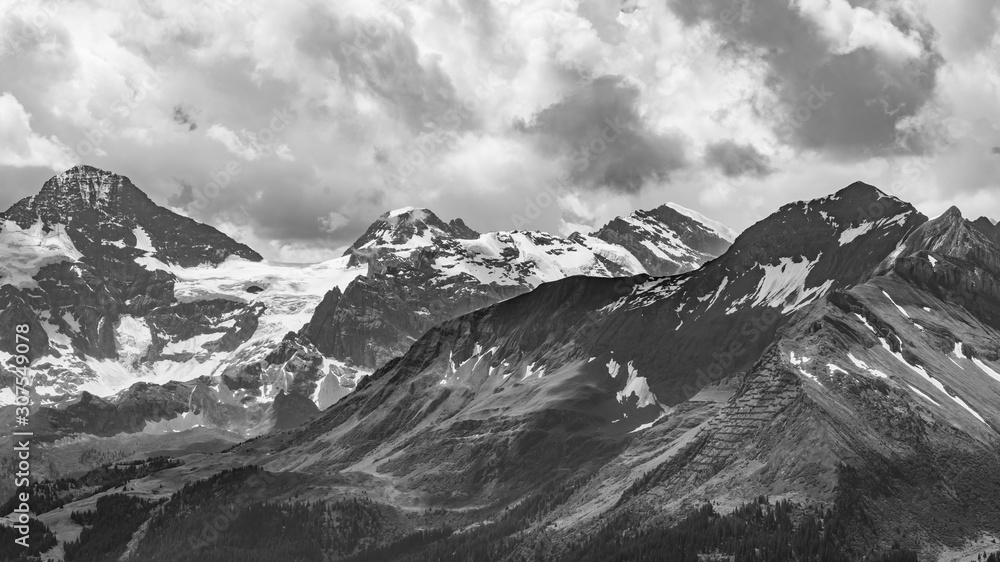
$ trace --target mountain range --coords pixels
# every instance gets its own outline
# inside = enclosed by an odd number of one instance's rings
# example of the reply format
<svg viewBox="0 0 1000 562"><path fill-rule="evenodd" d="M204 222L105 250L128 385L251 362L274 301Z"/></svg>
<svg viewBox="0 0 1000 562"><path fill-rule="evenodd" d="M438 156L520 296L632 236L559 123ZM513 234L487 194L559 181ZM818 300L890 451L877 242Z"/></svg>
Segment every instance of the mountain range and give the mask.
<svg viewBox="0 0 1000 562"><path fill-rule="evenodd" d="M738 235L694 213L671 205L617 219L590 235L555 236L534 232L476 233L458 219L446 223L424 208L387 212L338 260L308 268L308 285L225 237L199 253L144 222L75 219L140 198L106 189L57 191L65 185L131 186L131 181L86 167L50 180L37 199L59 203L20 202L14 209L68 209L7 212L3 234L12 257L5 275L3 329L26 318L32 327L42 408L31 419L37 434L51 436L49 478L63 474L64 484L39 484L38 493L55 499L35 512L57 543L48 553L77 552L101 541L122 560L937 560L974 560L997 550L1000 525L1000 229L987 217L969 222L956 207L931 220L907 203L860 181L820 199L787 204ZM124 538L114 514L132 509ZM103 253L85 240L122 240ZM128 386L98 368L113 362ZM118 394L93 395L98 383ZM100 224L121 222L104 236ZM181 371L198 378L171 381Z"/></svg>
<svg viewBox="0 0 1000 562"><path fill-rule="evenodd" d="M458 218L447 224L427 209L406 208L384 214L338 259L311 265L275 264L212 228L152 203L128 178L83 165L50 179L37 196L24 199L2 214L0 299L5 303L8 333L13 319L31 325L35 401L44 407L34 415L33 429L52 438L79 433L110 436L123 432L182 430L201 425L251 436L270 430L277 416L300 420L334 403L353 388L358 378L405 351L422 333L440 322L531 290L540 284L573 275L612 276L694 268L729 245L730 232L667 207L613 221L595 237L578 234L566 238L530 231L476 233ZM274 398L284 393L309 399L280 402L294 411L275 412ZM0 403L13 404L13 392L0 396Z"/></svg>

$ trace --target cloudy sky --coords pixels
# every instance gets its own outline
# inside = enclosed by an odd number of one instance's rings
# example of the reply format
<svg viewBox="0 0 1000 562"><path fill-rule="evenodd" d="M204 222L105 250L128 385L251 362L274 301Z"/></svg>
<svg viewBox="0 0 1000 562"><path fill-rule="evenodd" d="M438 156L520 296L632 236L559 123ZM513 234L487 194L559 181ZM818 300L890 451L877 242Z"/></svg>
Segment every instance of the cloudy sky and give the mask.
<svg viewBox="0 0 1000 562"><path fill-rule="evenodd" d="M446 220L460 216L476 230L539 229L565 233L598 225L616 215L673 201L742 230L786 202L826 195L860 178L913 203L931 216L956 203L967 215L1000 217L1000 5L996 0L506 0L168 1L160 0L0 0L0 208L37 191L46 178L79 162L126 174L156 201L221 228L276 260L309 261L331 256L386 210L408 205L428 207Z"/></svg>

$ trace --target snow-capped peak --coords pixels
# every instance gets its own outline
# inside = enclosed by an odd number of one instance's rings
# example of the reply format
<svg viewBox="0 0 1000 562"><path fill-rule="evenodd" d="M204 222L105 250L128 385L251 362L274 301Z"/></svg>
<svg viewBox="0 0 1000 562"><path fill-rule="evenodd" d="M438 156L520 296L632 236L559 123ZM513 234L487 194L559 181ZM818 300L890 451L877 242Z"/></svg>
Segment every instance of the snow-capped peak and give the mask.
<svg viewBox="0 0 1000 562"><path fill-rule="evenodd" d="M712 220L697 212L672 202L668 202L666 206L688 217L701 223L713 231L721 238L731 243L735 241L739 233L733 229L717 221Z"/></svg>
<svg viewBox="0 0 1000 562"><path fill-rule="evenodd" d="M398 209L393 210L387 213L387 216L391 218L398 217L405 214L410 213L418 209L412 206L403 207Z"/></svg>
<svg viewBox="0 0 1000 562"><path fill-rule="evenodd" d="M102 206L110 200L115 190L119 189L125 180L122 176L87 165L80 165L55 176L49 181L59 192L68 194L77 191L84 202L96 206Z"/></svg>
<svg viewBox="0 0 1000 562"><path fill-rule="evenodd" d="M446 223L427 208L404 207L382 214L354 244L347 253L357 250L370 250L380 247L390 249L409 249L432 246L435 240L441 238L448 239L455 238L466 239L478 237L478 233L469 228L459 219Z"/></svg>

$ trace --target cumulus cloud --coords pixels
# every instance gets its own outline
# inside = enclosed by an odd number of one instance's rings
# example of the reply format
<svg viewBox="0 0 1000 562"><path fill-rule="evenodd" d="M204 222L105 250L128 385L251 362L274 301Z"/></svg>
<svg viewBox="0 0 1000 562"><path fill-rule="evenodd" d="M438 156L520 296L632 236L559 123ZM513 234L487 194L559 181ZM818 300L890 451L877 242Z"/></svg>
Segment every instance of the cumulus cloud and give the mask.
<svg viewBox="0 0 1000 562"><path fill-rule="evenodd" d="M601 76L560 101L538 112L529 124L520 126L522 131L534 137L540 150L545 154L564 158L567 162L567 169L574 182L586 188L606 188L617 191L636 192L648 182L669 178L669 173L682 167L686 163L684 140L679 134L662 134L651 130L639 112L640 90L618 76Z"/></svg>
<svg viewBox="0 0 1000 562"><path fill-rule="evenodd" d="M0 95L0 166L23 167L43 167L55 170L61 170L74 164L75 158L71 151L55 137L45 137L34 132L30 125L31 116L12 94L5 92Z"/></svg>
<svg viewBox="0 0 1000 562"><path fill-rule="evenodd" d="M598 226L617 215L674 201L742 229L789 200L825 195L859 178L893 191L929 212L953 204L976 204L984 214L1000 217L1000 169L1000 43L995 0L918 3L913 0L604 0L505 2L467 0L314 2L309 0L194 3L180 11L164 0L132 2L64 0L56 12L43 3L16 3L0 20L0 181L0 208L36 191L54 171L80 161L129 175L149 196L210 224L224 227L271 258L285 260L333 255L358 237L384 210L407 205L432 208L441 218L462 218L477 231L522 227L561 231Z"/></svg>
<svg viewBox="0 0 1000 562"><path fill-rule="evenodd" d="M313 4L295 45L302 54L318 61L331 63L330 69L337 73L343 85L362 91L386 103L394 114L413 131L422 131L431 123L441 122L445 113L457 106L458 100L450 79L440 67L437 56L423 56L413 39L398 22L399 15L388 11L377 12L374 17L338 16L321 4Z"/></svg>
<svg viewBox="0 0 1000 562"><path fill-rule="evenodd" d="M913 116L933 97L938 67L943 63L932 42L933 30L915 14L899 9L899 4L879 3L868 7L850 4L845 0L763 0L744 4L737 16L723 16L733 11L731 0L671 0L676 12L687 25L709 24L727 44L731 57L764 59L769 70L762 86L775 97L775 105L763 108L770 114L778 139L796 148L825 151L832 155L856 159L869 154L864 151L903 152L910 150L903 142L898 128L905 119Z"/></svg>
<svg viewBox="0 0 1000 562"><path fill-rule="evenodd" d="M760 177L768 175L774 171L770 165L770 159L751 144L742 144L732 140L724 140L709 145L706 150L705 159L708 165L717 168L727 177L738 177L747 175Z"/></svg>

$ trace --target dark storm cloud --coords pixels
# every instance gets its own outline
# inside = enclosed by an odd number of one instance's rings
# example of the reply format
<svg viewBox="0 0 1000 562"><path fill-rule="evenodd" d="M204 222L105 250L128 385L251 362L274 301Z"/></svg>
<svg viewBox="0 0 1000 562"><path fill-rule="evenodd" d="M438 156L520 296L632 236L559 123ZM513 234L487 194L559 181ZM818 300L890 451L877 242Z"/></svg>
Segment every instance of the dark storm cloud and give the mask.
<svg viewBox="0 0 1000 562"><path fill-rule="evenodd" d="M726 177L738 177L743 176L764 177L774 172L770 164L770 159L750 144L741 144L731 139L710 144L706 150L705 161L708 165L719 169Z"/></svg>
<svg viewBox="0 0 1000 562"><path fill-rule="evenodd" d="M177 123L183 126L187 126L189 130L194 131L198 126L194 120L189 111L180 105L174 106L173 115L173 120Z"/></svg>
<svg viewBox="0 0 1000 562"><path fill-rule="evenodd" d="M727 42L723 50L735 57L763 57L769 70L765 85L781 100L774 128L783 142L800 148L820 150L835 156L852 158L873 153L918 152L925 148L921 143L899 138L897 127L903 120L916 114L933 96L937 71L943 61L931 45L931 32L900 15L889 19L903 36L915 30L925 52L921 58L900 60L870 46L859 46L846 53L833 52L828 38L822 36L817 24L803 15L794 4L783 0L734 1L730 0L671 0L671 6L685 24L693 25L708 21Z"/></svg>
<svg viewBox="0 0 1000 562"><path fill-rule="evenodd" d="M631 193L639 191L647 180L667 178L671 172L684 166L686 161L682 139L678 136L663 135L651 131L638 113L639 90L617 76L602 76L585 85L562 100L537 113L530 124L518 124L519 130L534 137L540 150L546 155L567 157L569 162L567 171L574 182L588 188L609 188L616 191Z"/></svg>
<svg viewBox="0 0 1000 562"><path fill-rule="evenodd" d="M266 239L285 242L320 241L329 246L345 245L352 242L381 214L387 210L384 191L359 177L338 177L331 179L321 179L313 171L287 167L276 168L248 162L242 173L210 204L216 213L237 209L244 213L258 235ZM331 215L339 217L331 224Z"/></svg>
<svg viewBox="0 0 1000 562"><path fill-rule="evenodd" d="M180 191L168 197L167 202L169 206L181 208L185 208L195 201L194 186L190 183L183 180L177 180L181 187Z"/></svg>
<svg viewBox="0 0 1000 562"><path fill-rule="evenodd" d="M346 85L369 92L388 103L396 115L413 132L423 131L430 126L449 128L467 128L472 124L468 119L455 121L444 116L462 106L450 79L435 60L422 60L419 48L410 36L385 14L369 19L348 18L340 19L319 6L315 6L305 27L295 46L306 55L320 61L331 60L336 64L340 79Z"/></svg>

